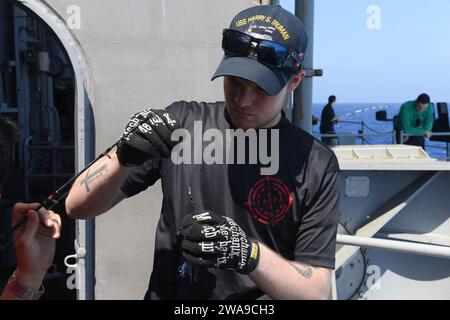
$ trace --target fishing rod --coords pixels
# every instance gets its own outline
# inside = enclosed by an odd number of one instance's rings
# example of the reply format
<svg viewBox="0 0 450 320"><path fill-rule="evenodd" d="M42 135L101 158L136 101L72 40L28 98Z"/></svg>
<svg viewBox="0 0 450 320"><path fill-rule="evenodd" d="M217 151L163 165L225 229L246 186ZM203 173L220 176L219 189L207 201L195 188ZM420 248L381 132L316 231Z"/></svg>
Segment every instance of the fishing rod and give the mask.
<svg viewBox="0 0 450 320"><path fill-rule="evenodd" d="M109 153L112 149L118 145L144 123L149 118L145 117L131 130L124 135L116 142L99 155L96 159L91 162L83 169L59 188L51 194L44 200L40 204L35 210L37 211L42 208L49 210L59 203L59 201L65 197L69 192L73 182L81 175L99 160L106 155L110 158ZM0 235L0 251L10 244L11 240L8 241L8 239L14 232L16 230L26 222L28 216L23 215L16 224L2 235Z"/></svg>
<svg viewBox="0 0 450 320"><path fill-rule="evenodd" d="M370 111L377 111L386 109L390 107L389 105L382 105L378 106L374 106L372 107L360 108L358 109L347 113L342 116L340 116L341 121L338 121L342 123L348 123L359 124L362 122L355 121L351 121L341 120L344 119L355 116L360 113L364 113ZM319 121L321 121L320 117L316 119Z"/></svg>
<svg viewBox="0 0 450 320"><path fill-rule="evenodd" d="M379 106L375 106L363 108L358 109L354 111L350 112L346 114L341 117L342 119L357 115L359 113L364 113L369 111L373 111L377 110L377 111L389 108L391 106L387 105L381 105Z"/></svg>
<svg viewBox="0 0 450 320"><path fill-rule="evenodd" d="M195 264L190 262L185 259L181 265L178 268L179 275L182 277L189 276L191 282L195 282L198 281L198 276L199 270L201 267ZM188 184L188 191L189 203L191 208L192 214L198 213L202 212L196 208L194 201L190 184ZM177 237L181 235L181 231L182 227L181 225L180 227L177 231ZM190 180L192 180L192 173L191 176Z"/></svg>

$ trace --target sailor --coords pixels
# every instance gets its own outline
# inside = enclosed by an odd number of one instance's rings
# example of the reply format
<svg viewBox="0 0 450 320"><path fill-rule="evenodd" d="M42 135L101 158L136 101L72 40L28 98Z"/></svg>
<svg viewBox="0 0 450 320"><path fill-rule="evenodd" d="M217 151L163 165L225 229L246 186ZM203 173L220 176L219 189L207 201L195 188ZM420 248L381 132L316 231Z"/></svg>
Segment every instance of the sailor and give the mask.
<svg viewBox="0 0 450 320"><path fill-rule="evenodd" d="M401 107L399 116L396 125L397 130L402 130L410 136L404 136L403 141L405 144L419 146L424 148L425 142L424 137L430 138L432 135L432 129L434 121L434 106L430 102L430 97L424 93L419 95L417 99L413 101L406 101Z"/></svg>
<svg viewBox="0 0 450 320"><path fill-rule="evenodd" d="M340 117L336 116L333 106L334 106L336 102L336 96L332 95L328 97L328 103L324 107L321 114L321 119L320 130L321 134L336 134L334 127L335 124L340 121ZM337 137L322 137L322 140L326 145L331 146L337 145Z"/></svg>
<svg viewBox="0 0 450 320"><path fill-rule="evenodd" d="M67 213L74 218L89 218L100 215L123 199L131 197L143 191L161 178L163 197L162 209L156 232L154 262L146 299L255 299L267 296L276 299L328 299L331 286L331 273L334 266L339 200L339 169L337 160L333 152L306 132L292 125L281 111L288 97L301 82L304 74L301 68L308 41L304 27L296 16L276 5L264 5L249 8L237 14L222 34L223 58L212 79L223 78L224 102L211 103L182 101L173 103L164 110L146 109L132 117L124 132L130 133L116 151L103 158L93 170L97 172L95 176L82 175L74 184L66 201ZM190 163L173 160L184 155L177 152L177 141L173 136L193 139L188 159L228 151L233 162L205 161ZM209 141L225 136L230 128L242 133L236 140L243 138L250 132L256 133L256 139L247 139L248 143L232 145L213 143L213 153L204 134L195 135L196 124L200 121L204 130L213 129ZM265 174L263 158L252 164L245 153L252 148L265 148L280 162L276 172ZM89 180L89 187L80 182ZM268 139L277 135L279 139Z"/></svg>

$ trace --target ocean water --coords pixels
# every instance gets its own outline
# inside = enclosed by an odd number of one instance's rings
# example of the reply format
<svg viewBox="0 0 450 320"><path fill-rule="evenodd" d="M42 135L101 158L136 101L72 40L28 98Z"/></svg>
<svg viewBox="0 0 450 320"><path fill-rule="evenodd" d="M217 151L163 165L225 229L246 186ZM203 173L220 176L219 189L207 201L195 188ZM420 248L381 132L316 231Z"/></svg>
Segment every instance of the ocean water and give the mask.
<svg viewBox="0 0 450 320"><path fill-rule="evenodd" d="M401 103L336 103L334 109L337 116L341 117L342 122L335 125L335 132L355 133L356 134L364 128L364 134L381 133L389 133L389 135L369 135L363 138L354 137L354 144L392 144L393 121L389 121L385 122L376 120L376 111L384 109L387 113L387 118L391 119L399 113ZM430 157L445 161L447 156L446 149L446 144L443 142L430 141L425 138L425 148ZM313 115L320 118L322 109L324 104L313 103ZM321 122L313 127L313 133L320 134L319 126ZM362 127L362 122L365 125Z"/></svg>

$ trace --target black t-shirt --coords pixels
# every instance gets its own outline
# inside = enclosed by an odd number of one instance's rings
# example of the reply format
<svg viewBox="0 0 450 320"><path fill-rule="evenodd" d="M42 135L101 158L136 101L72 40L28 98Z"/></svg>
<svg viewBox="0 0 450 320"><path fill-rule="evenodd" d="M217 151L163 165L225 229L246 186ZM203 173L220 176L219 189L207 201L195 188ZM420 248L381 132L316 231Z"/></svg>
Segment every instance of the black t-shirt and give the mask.
<svg viewBox="0 0 450 320"><path fill-rule="evenodd" d="M321 118L320 132L323 133L333 133L334 131L334 122L331 120L335 117L335 113L333 107L329 104L327 104L323 109L322 111Z"/></svg>
<svg viewBox="0 0 450 320"><path fill-rule="evenodd" d="M318 267L334 268L335 245L338 217L339 187L339 167L334 153L306 132L296 127L283 117L273 129L279 129L279 170L275 175L267 176L261 175L261 164L176 164L170 159L148 161L141 167L133 168L122 187L122 191L129 197L141 192L161 178L163 195L161 216L156 230L154 265L146 298L157 299L255 299L264 295L249 277L229 270L209 269L184 263L181 250L181 239L177 232L183 217L193 211L188 191L190 186L194 205L197 211L208 210L214 213L228 216L235 220L248 235L260 241L285 258ZM234 129L227 120L224 102L202 103L184 101L174 103L167 109L179 119L183 128L194 134L195 121L201 121L204 130L215 128L225 135L226 129ZM207 141L202 144L204 148L211 142Z"/></svg>

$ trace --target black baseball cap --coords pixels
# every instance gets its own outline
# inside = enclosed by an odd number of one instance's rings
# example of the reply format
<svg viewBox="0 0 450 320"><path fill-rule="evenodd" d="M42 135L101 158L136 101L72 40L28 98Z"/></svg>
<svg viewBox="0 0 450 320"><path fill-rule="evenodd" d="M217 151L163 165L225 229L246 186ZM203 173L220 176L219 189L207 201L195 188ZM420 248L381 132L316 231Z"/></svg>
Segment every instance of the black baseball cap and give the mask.
<svg viewBox="0 0 450 320"><path fill-rule="evenodd" d="M430 99L429 95L428 95L424 93L419 95L416 101L417 101L423 104L426 104L430 103Z"/></svg>
<svg viewBox="0 0 450 320"><path fill-rule="evenodd" d="M261 5L249 8L241 12L234 17L230 25L230 29L244 32L251 35L277 42L299 55L299 60L302 61L307 47L308 39L306 32L303 25L298 17L278 5ZM274 67L263 64L257 61L254 57L232 56L225 54L212 79L213 80L222 76L234 76L246 79L253 82L263 89L268 95L273 96L277 94L283 89L294 74L292 68Z"/></svg>

